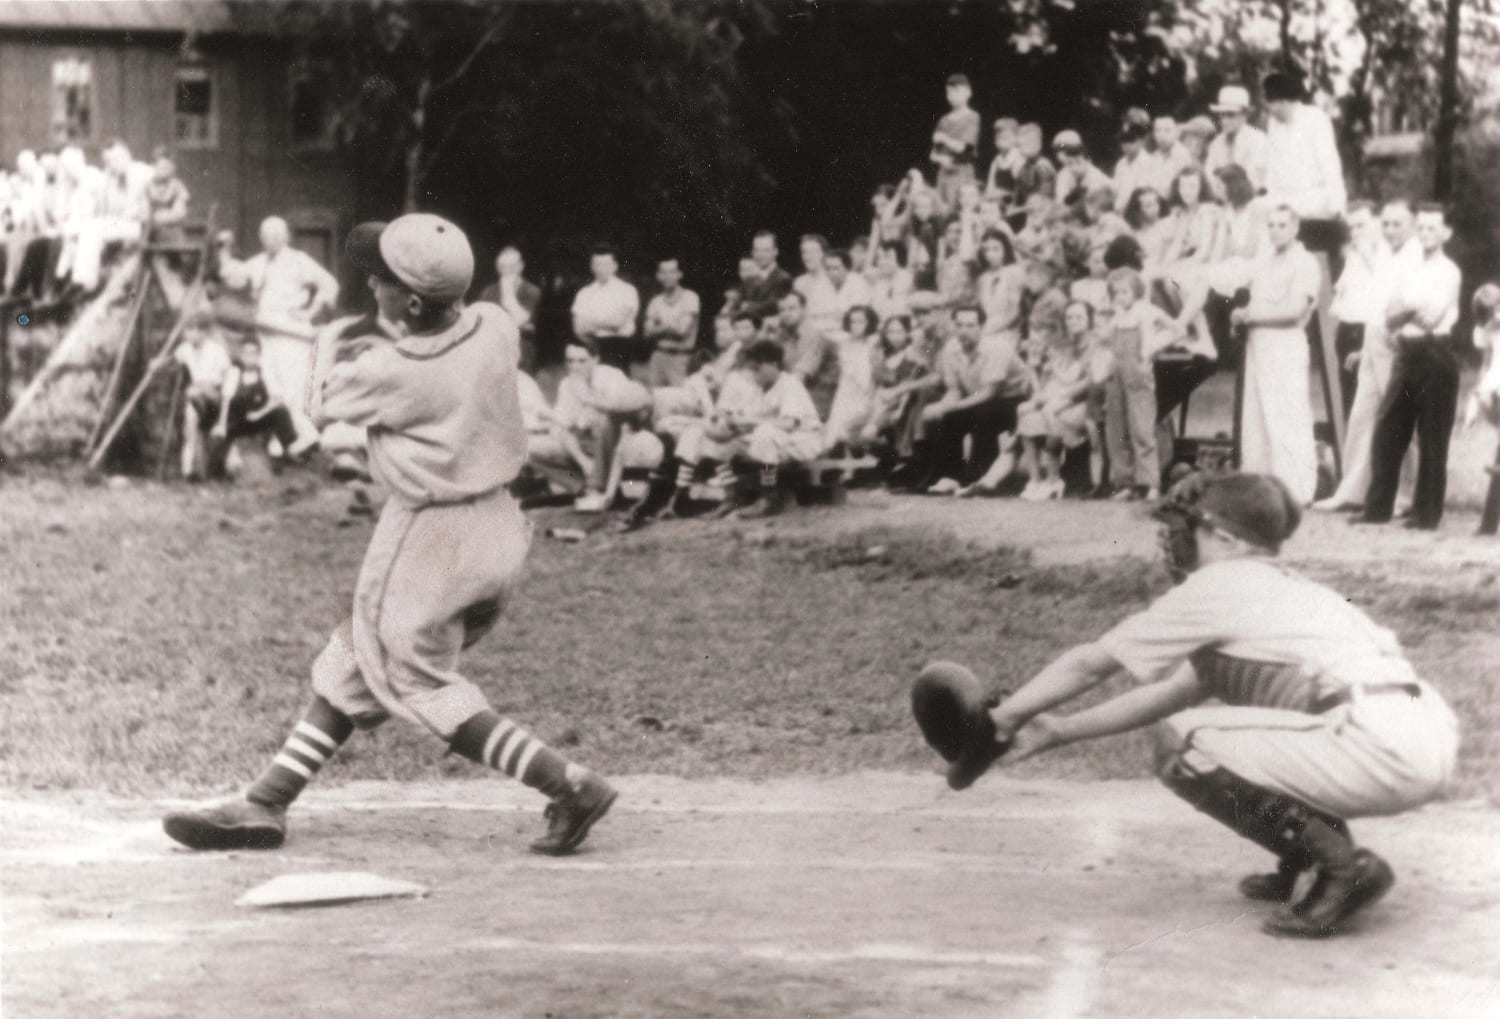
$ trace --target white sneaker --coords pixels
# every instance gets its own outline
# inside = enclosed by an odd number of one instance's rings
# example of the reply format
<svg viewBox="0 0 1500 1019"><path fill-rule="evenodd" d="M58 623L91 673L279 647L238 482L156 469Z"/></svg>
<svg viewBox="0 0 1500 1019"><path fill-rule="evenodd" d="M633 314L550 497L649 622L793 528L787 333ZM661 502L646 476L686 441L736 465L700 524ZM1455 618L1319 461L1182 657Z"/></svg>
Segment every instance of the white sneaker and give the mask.
<svg viewBox="0 0 1500 1019"><path fill-rule="evenodd" d="M1060 500L1065 496L1066 488L1065 482L1060 479L1055 479L1050 485L1046 493L1047 500Z"/></svg>
<svg viewBox="0 0 1500 1019"><path fill-rule="evenodd" d="M587 514L602 513L606 508L606 503L603 494L591 492L578 496L573 505L575 512Z"/></svg>
<svg viewBox="0 0 1500 1019"><path fill-rule="evenodd" d="M1046 488L1045 483L1036 480L1028 481L1028 483L1019 495L1019 499L1025 501L1043 501L1046 497Z"/></svg>
<svg viewBox="0 0 1500 1019"><path fill-rule="evenodd" d="M958 481L954 479L945 477L940 479L925 490L929 494L934 494L949 495L956 494L962 487Z"/></svg>

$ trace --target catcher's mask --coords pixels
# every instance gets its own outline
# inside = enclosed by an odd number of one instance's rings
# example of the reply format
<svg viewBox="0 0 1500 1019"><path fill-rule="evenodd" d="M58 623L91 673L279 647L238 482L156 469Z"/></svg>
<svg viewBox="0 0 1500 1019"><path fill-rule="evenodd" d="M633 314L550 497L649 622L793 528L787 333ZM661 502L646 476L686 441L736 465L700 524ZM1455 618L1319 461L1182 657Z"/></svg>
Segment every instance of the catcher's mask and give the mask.
<svg viewBox="0 0 1500 1019"><path fill-rule="evenodd" d="M1195 473L1178 482L1152 512L1152 517L1165 525L1162 545L1170 574L1179 583L1199 565L1198 531L1209 530L1234 537L1262 552L1275 556L1300 523L1300 509L1282 481L1267 475L1234 473L1216 476Z"/></svg>

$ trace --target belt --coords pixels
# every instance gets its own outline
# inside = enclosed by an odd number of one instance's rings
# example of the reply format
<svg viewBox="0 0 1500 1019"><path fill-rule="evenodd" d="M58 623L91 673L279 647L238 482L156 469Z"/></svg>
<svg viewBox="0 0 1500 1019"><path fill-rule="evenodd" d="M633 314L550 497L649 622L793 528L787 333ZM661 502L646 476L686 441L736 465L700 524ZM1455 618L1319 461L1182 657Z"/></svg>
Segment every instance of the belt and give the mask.
<svg viewBox="0 0 1500 1019"><path fill-rule="evenodd" d="M1446 346L1452 338L1448 335L1427 334L1420 337L1397 336L1398 345L1414 347L1435 344Z"/></svg>
<svg viewBox="0 0 1500 1019"><path fill-rule="evenodd" d="M1320 714L1346 704L1350 704L1367 697L1399 693L1405 694L1414 700L1421 696L1422 689L1420 684L1411 682L1383 682L1379 683L1354 684L1313 702L1312 713Z"/></svg>

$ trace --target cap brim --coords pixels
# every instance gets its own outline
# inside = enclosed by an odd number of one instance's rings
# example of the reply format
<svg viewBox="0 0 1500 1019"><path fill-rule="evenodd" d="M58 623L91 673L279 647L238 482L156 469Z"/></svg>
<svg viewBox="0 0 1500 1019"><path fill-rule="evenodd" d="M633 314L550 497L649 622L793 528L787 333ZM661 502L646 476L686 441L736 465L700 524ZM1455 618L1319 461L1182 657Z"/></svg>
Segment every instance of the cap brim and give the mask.
<svg viewBox="0 0 1500 1019"><path fill-rule="evenodd" d="M366 275L379 277L391 282L400 282L380 252L379 239L389 223L378 221L369 221L356 225L348 235L345 247L345 257L349 262Z"/></svg>

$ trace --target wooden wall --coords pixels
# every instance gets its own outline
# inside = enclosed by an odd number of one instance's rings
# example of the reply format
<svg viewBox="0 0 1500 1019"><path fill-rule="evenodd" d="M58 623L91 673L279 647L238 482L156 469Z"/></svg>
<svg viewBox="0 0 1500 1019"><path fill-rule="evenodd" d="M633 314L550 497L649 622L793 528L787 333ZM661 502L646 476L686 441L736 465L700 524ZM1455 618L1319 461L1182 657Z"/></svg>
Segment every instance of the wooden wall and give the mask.
<svg viewBox="0 0 1500 1019"><path fill-rule="evenodd" d="M242 255L255 252L257 225L266 215L282 215L297 230L316 226L330 232L330 244L305 243L310 252L330 255L330 268L338 273L338 241L350 222L351 195L348 175L333 152L294 151L291 140L289 59L284 44L264 38L223 38L203 40L198 49L213 72L219 118L217 148L175 151L179 172L192 193L193 219L202 219L212 201L218 201L220 225L235 230ZM169 36L26 34L0 30L0 160L11 167L19 150L48 148L52 62L72 54L92 62L94 78L93 133L84 147L91 163L98 165L101 148L113 137L123 137L136 157L145 160L154 144L172 146L174 71L178 64L179 39Z"/></svg>

